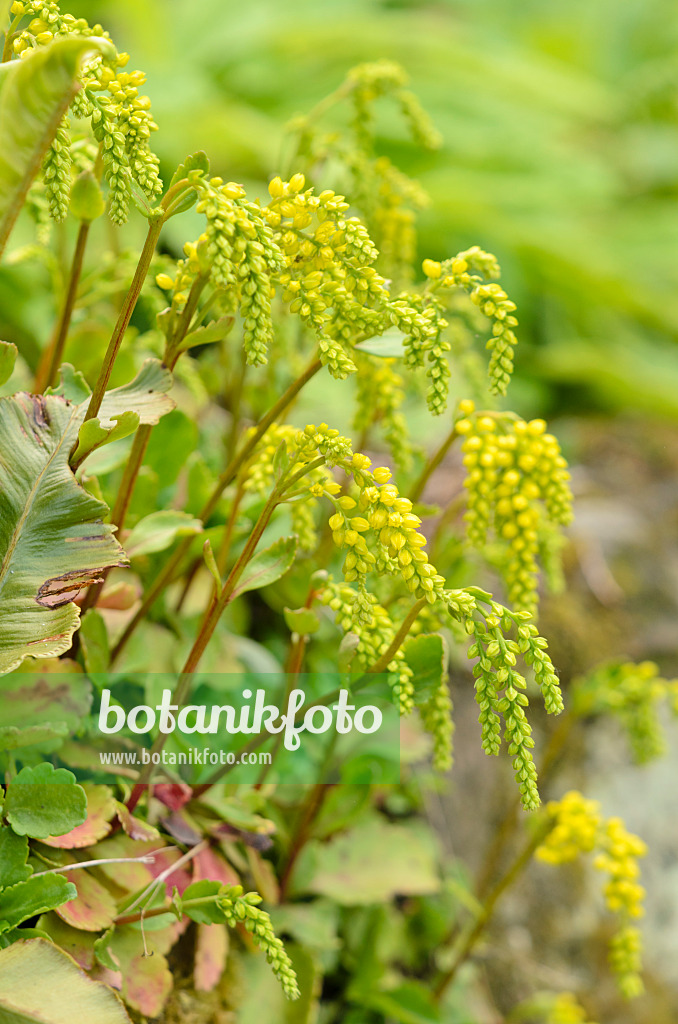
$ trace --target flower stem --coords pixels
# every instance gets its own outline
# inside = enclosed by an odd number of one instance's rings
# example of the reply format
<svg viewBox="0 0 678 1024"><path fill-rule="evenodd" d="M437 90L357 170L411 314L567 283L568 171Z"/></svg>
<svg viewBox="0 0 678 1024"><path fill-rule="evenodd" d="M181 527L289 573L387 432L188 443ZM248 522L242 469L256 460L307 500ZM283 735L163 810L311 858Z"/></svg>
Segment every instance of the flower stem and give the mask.
<svg viewBox="0 0 678 1024"><path fill-rule="evenodd" d="M380 673L385 671L399 649L404 642L415 619L426 604L426 598L422 597L415 602L397 631L391 643L387 649L380 657L367 671L372 674Z"/></svg>
<svg viewBox="0 0 678 1024"><path fill-rule="evenodd" d="M205 522L214 512L225 489L230 484L265 432L281 413L285 411L308 381L323 367L320 361L315 359L300 377L295 380L259 422L253 434L240 451L229 463L219 478L213 492L201 512L199 517ZM125 629L111 653L111 664L119 657L133 633L165 588L172 580L178 568L190 547L192 538L188 537L181 541L145 596L139 609Z"/></svg>
<svg viewBox="0 0 678 1024"><path fill-rule="evenodd" d="M445 971L441 973L433 988L434 998L439 1001L455 978L459 970L469 957L485 930L494 912L496 905L503 894L514 883L530 862L536 850L553 827L554 821L550 815L539 826L505 873L488 894L477 917L462 935L451 966Z"/></svg>
<svg viewBox="0 0 678 1024"><path fill-rule="evenodd" d="M98 415L113 368L118 353L149 269L164 220L162 214L151 218L146 239L135 273L118 318L85 416L86 421Z"/></svg>
<svg viewBox="0 0 678 1024"><path fill-rule="evenodd" d="M56 382L57 371L62 361L82 270L84 254L90 229L90 221L82 221L79 228L69 274L67 289L62 309L53 337L37 371L34 386L35 393L42 393L46 387L51 386Z"/></svg>
<svg viewBox="0 0 678 1024"><path fill-rule="evenodd" d="M458 435L454 426L448 435L438 449L427 462L419 477L410 492L409 497L414 503L420 499L431 476L443 460Z"/></svg>

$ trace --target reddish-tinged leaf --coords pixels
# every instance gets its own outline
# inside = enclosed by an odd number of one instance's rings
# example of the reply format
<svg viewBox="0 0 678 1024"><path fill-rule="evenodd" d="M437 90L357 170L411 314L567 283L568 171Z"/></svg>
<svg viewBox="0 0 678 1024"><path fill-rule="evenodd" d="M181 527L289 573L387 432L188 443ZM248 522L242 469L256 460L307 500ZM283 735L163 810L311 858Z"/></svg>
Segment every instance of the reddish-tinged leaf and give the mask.
<svg viewBox="0 0 678 1024"><path fill-rule="evenodd" d="M66 849L80 848L93 845L107 835L111 829L110 822L116 812L116 802L109 788L102 785L83 785L87 795L87 820L64 835L55 837L48 837L42 841L49 846Z"/></svg>
<svg viewBox="0 0 678 1024"><path fill-rule="evenodd" d="M276 905L279 901L279 884L272 863L252 848L248 848L246 852L248 861L256 889L267 903Z"/></svg>
<svg viewBox="0 0 678 1024"><path fill-rule="evenodd" d="M205 879L218 881L224 884L233 885L239 884L240 879L233 869L219 853L209 847L197 854L193 861L194 871L192 880L197 881Z"/></svg>
<svg viewBox="0 0 678 1024"><path fill-rule="evenodd" d="M120 802L116 802L117 814L119 820L124 831L132 839L145 842L155 840L159 838L158 830L153 826L132 815L125 805Z"/></svg>
<svg viewBox="0 0 678 1024"><path fill-rule="evenodd" d="M168 967L166 959L159 947L165 943L161 942L162 932L151 932L147 937L149 948L153 952L153 956L144 956L143 942L140 930L127 926L114 931L110 944L113 955L121 963L122 987L123 997L130 1006L146 1017L155 1017L160 1014L173 986L173 979Z"/></svg>
<svg viewBox="0 0 678 1024"><path fill-rule="evenodd" d="M139 599L141 595L141 587L128 582L120 581L105 588L97 602L97 608L124 611L129 610Z"/></svg>
<svg viewBox="0 0 678 1024"><path fill-rule="evenodd" d="M178 850L168 850L160 848L154 851L155 862L147 866L155 878L179 859L181 855ZM182 867L170 874L165 880L166 894L171 898L175 886L181 895L192 880L188 870Z"/></svg>
<svg viewBox="0 0 678 1024"><path fill-rule="evenodd" d="M187 783L162 783L158 784L153 787L153 795L168 807L172 812L178 810L186 804L192 797L192 789Z"/></svg>
<svg viewBox="0 0 678 1024"><path fill-rule="evenodd" d="M195 955L194 974L195 987L197 991L209 992L213 990L219 981L225 967L229 944L227 927L222 924L198 924Z"/></svg>
<svg viewBox="0 0 678 1024"><path fill-rule="evenodd" d="M112 924L117 912L116 902L108 889L86 870L69 872L69 879L75 884L78 891L78 897L64 904L57 909L59 917L74 928L92 932L106 929Z"/></svg>

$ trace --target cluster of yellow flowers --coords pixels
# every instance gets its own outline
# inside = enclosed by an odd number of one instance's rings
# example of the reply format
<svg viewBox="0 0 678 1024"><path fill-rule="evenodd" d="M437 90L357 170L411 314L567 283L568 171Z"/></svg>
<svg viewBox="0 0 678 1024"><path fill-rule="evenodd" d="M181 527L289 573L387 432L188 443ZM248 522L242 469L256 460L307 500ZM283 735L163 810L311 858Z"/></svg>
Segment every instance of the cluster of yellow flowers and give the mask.
<svg viewBox="0 0 678 1024"><path fill-rule="evenodd" d="M545 1024L595 1024L588 1019L588 1015L572 994L568 992L564 992L559 994L554 1000L550 1008L546 1019Z"/></svg>
<svg viewBox="0 0 678 1024"><path fill-rule="evenodd" d="M329 521L335 543L346 551L344 566L345 589L332 595L341 626L360 635L365 666L379 659L396 633L392 621L367 589L368 573L400 578L411 593L431 606L440 605L473 639L467 654L475 660L476 692L486 753L499 753L502 721L524 807L532 809L539 805L536 774L531 751L533 742L526 716L526 679L515 669L519 655L532 668L548 713L559 713L563 707L559 684L544 642L527 613L510 611L476 588L450 591L427 557L425 536L418 529L422 522L412 511L412 501L401 496L386 467L372 468L369 457L353 451L351 441L326 425L310 425L292 435L287 428L276 428L264 437L261 458L254 455L250 470L259 487L272 479L278 440L284 437L291 466L309 467L311 496L329 498L336 508ZM423 720L435 731L437 764L448 765L451 733L449 692L441 688L422 710ZM319 454L324 461L322 468L339 467L354 480L356 496L341 494L334 478L314 479ZM391 666L403 710L409 710L412 690L402 673L400 657L394 657Z"/></svg>
<svg viewBox="0 0 678 1024"><path fill-rule="evenodd" d="M357 638L352 664L359 671L368 670L386 652L394 638L397 628L386 609L378 603L377 598L363 589L356 592L350 585L329 581L322 592L321 599L335 614L335 620L345 634L354 634ZM414 706L414 690L413 673L406 661L401 647L386 668L391 686L402 715L411 712Z"/></svg>
<svg viewBox="0 0 678 1024"><path fill-rule="evenodd" d="M485 545L491 528L497 541L508 549L503 567L510 602L514 607L534 611L537 603L538 561L541 527L545 518L563 526L571 521L571 496L567 466L554 435L546 433L546 422L538 419L526 422L511 414L476 414L472 401L463 401L458 408L463 417L455 423L456 432L463 437L464 463L468 471L465 482L468 509L465 515L469 542L478 547Z"/></svg>
<svg viewBox="0 0 678 1024"><path fill-rule="evenodd" d="M305 189L305 176L297 172L287 183L276 177L268 185L272 201L263 210L268 223L274 230L287 263L279 278L283 291L283 302L317 333L321 361L341 380L356 370L355 364L344 348L358 336L379 333L387 324L384 315L384 304L388 297L384 280L371 265L378 254L364 227L357 218L345 218L348 204L343 196L326 189L315 197L313 188Z"/></svg>
<svg viewBox="0 0 678 1024"><path fill-rule="evenodd" d="M93 134L100 145L104 171L109 188L109 214L115 223L123 223L127 219L133 179L137 182L149 199L159 196L163 189L158 172L159 163L149 144L150 134L158 128L152 117L150 99L139 92L146 76L140 71L128 72L124 70L130 55L116 52L112 47L113 57L100 55L87 61L81 73L82 88L71 103L72 111L77 118L91 118ZM20 57L38 46L45 46L55 38L72 35L101 37L110 41L110 35L98 24L91 27L85 19L62 13L56 0L15 0L10 9L16 21L30 17L28 25L16 34L13 41L13 52ZM71 187L70 122L65 117L45 157L43 172L49 198L51 214L57 220L63 220L67 212Z"/></svg>
<svg viewBox="0 0 678 1024"><path fill-rule="evenodd" d="M670 703L675 715L678 711L678 680L667 680L661 677L658 666L654 662L646 661L641 663L613 663L602 666L585 678L576 681L572 691L572 712L581 717L609 714L617 718L626 732L635 762L642 764L662 755L665 749L666 743L658 711L661 703L667 699Z"/></svg>
<svg viewBox="0 0 678 1024"><path fill-rule="evenodd" d="M642 944L639 931L631 922L642 916L645 891L638 881L639 873L638 860L647 853L646 844L638 837L628 832L620 818L603 819L598 801L585 799L578 791L570 791L561 800L547 804L547 810L556 823L536 853L537 858L552 864L561 864L575 860L582 853L595 853L594 868L608 874L609 878L604 888L605 901L610 911L619 916L621 926L610 943L610 963L622 993L629 999L643 991L640 977Z"/></svg>

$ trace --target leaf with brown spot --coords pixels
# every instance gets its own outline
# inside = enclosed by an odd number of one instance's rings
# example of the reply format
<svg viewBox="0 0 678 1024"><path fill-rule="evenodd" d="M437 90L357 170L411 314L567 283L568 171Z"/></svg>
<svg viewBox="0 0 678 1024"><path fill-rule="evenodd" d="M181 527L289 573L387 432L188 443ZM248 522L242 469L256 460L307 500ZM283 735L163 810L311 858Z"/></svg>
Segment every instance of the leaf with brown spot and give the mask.
<svg viewBox="0 0 678 1024"><path fill-rule="evenodd" d="M9 672L28 657L47 658L67 652L79 623L79 610L73 601L81 588L100 578L105 568L126 564L125 554L113 535L115 528L103 521L108 512L106 505L87 493L76 480L68 461L76 439L81 417L80 407L57 395L37 396L21 393L0 400L0 674Z"/></svg>

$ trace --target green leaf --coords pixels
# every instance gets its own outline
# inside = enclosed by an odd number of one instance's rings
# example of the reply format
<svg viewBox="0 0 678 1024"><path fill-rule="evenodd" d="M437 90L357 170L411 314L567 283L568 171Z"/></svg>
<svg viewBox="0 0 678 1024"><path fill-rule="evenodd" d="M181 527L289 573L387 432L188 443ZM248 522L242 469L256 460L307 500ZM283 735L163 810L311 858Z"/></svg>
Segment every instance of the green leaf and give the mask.
<svg viewBox="0 0 678 1024"><path fill-rule="evenodd" d="M447 646L442 635L438 634L423 634L418 636L409 638L404 645L403 650L407 663L414 673L414 694L416 703L423 703L430 699L438 689L443 679L447 677L448 653Z"/></svg>
<svg viewBox="0 0 678 1024"><path fill-rule="evenodd" d="M198 150L187 157L177 168L170 182L170 188L186 177L192 172L199 172L201 176L209 174L210 163L206 153L202 150Z"/></svg>
<svg viewBox="0 0 678 1024"><path fill-rule="evenodd" d="M77 896L76 887L59 874L47 874L40 876L35 876L0 891L0 932L8 931L34 916L53 910Z"/></svg>
<svg viewBox="0 0 678 1024"><path fill-rule="evenodd" d="M4 341L0 341L0 386L4 384L10 378L13 371L18 352L16 345Z"/></svg>
<svg viewBox="0 0 678 1024"><path fill-rule="evenodd" d="M13 885L18 882L24 882L32 873L32 868L26 864L28 856L28 841L26 836L19 836L9 826L0 826L0 886L4 887Z"/></svg>
<svg viewBox="0 0 678 1024"><path fill-rule="evenodd" d="M106 672L110 662L110 652L106 624L100 612L93 608L87 611L82 619L79 636L85 667L88 673L94 674Z"/></svg>
<svg viewBox="0 0 678 1024"><path fill-rule="evenodd" d="M140 422L138 413L130 411L112 416L114 424L111 428L103 428L98 417L85 421L79 429L77 446L71 457L71 464L80 464L91 452L104 445L124 438L134 433Z"/></svg>
<svg viewBox="0 0 678 1024"><path fill-rule="evenodd" d="M141 214L147 218L153 217L155 210L151 205L145 193L133 177L130 179L130 186L131 196L134 204Z"/></svg>
<svg viewBox="0 0 678 1024"><path fill-rule="evenodd" d="M44 393L48 395L53 394L58 395L77 405L87 401L91 395L91 390L82 372L77 370L69 363L63 363L59 369L59 383L55 386L48 388Z"/></svg>
<svg viewBox="0 0 678 1024"><path fill-rule="evenodd" d="M16 726L6 726L0 727L0 751L8 751L46 743L56 739L64 739L69 733L67 725L62 722L55 722L29 726L25 728L20 728Z"/></svg>
<svg viewBox="0 0 678 1024"><path fill-rule="evenodd" d="M114 798L111 790L106 786L86 783L82 786L86 793L87 807L87 816L84 822L62 835L46 837L43 842L52 848L65 849L75 849L92 846L108 835L112 827L111 823L116 814L117 802ZM80 894L80 887L76 878L76 885Z"/></svg>
<svg viewBox="0 0 678 1024"><path fill-rule="evenodd" d="M108 508L85 491L76 480L69 465L69 455L76 442L81 410L59 396L33 396L22 393L0 400L0 674L7 673L29 656L40 658L54 657L67 651L79 622L79 610L73 602L81 588L100 580L103 568L127 564L123 551L113 536L113 526L102 523Z"/></svg>
<svg viewBox="0 0 678 1024"><path fill-rule="evenodd" d="M284 575L293 564L297 549L297 537L293 535L280 539L253 557L246 567L233 593L233 598L247 591L264 587L276 581Z"/></svg>
<svg viewBox="0 0 678 1024"><path fill-rule="evenodd" d="M307 636L316 632L320 626L320 620L314 609L306 608L293 609L285 608L283 613L287 627L290 631L298 634L302 636Z"/></svg>
<svg viewBox="0 0 678 1024"><path fill-rule="evenodd" d="M55 723L64 724L71 734L75 733L90 709L92 701L90 682L81 674L65 671L61 673L31 674L18 673L0 678L0 697L3 725L23 728L41 724L51 726Z"/></svg>
<svg viewBox="0 0 678 1024"><path fill-rule="evenodd" d="M203 546L203 557L205 564L215 583L217 595L220 595L223 587L223 583L221 577L211 545L209 538L207 538Z"/></svg>
<svg viewBox="0 0 678 1024"><path fill-rule="evenodd" d="M46 761L34 768L26 767L20 771L7 788L4 810L5 816L17 834L39 839L66 834L86 820L87 804L85 792L77 783L73 773L63 768L56 769Z"/></svg>
<svg viewBox="0 0 678 1024"><path fill-rule="evenodd" d="M17 943L0 952L0 1021L4 1024L72 1024L76 1007L77 1018L90 1024L132 1024L120 1000L110 988L91 979L81 971L73 959L52 943L39 938Z"/></svg>
<svg viewBox="0 0 678 1024"><path fill-rule="evenodd" d="M0 252L3 251L31 183L40 168L43 157L74 94L76 76L82 60L88 55L100 53L113 57L116 52L111 42L97 37L87 38L73 36L57 39L34 50L21 60L6 62L0 71Z"/></svg>
<svg viewBox="0 0 678 1024"><path fill-rule="evenodd" d="M125 548L130 558L162 551L170 547L178 537L195 535L203 531L203 524L201 520L194 518L187 513L175 510L163 510L150 514L139 521L126 538Z"/></svg>
<svg viewBox="0 0 678 1024"><path fill-rule="evenodd" d="M355 345L355 349L371 355L378 356L384 358L402 358L404 354L404 336L401 331L394 327L386 331L383 335L365 340Z"/></svg>
<svg viewBox="0 0 678 1024"><path fill-rule="evenodd" d="M441 1020L440 1011L429 992L420 983L407 982L394 989L387 991L376 991L360 992L360 999L354 999L361 1005L377 1011L390 1020L403 1024L436 1024Z"/></svg>
<svg viewBox="0 0 678 1024"><path fill-rule="evenodd" d="M294 878L294 892L310 892L328 897L342 906L355 906L386 902L398 895L423 895L440 891L440 881L437 868L438 852L432 834L420 828L390 823L377 819L368 821L326 843L314 840L305 847L295 869Z"/></svg>
<svg viewBox="0 0 678 1024"><path fill-rule="evenodd" d="M227 921L223 910L217 904L216 900L223 884L215 880L204 879L193 883L187 887L180 900L180 905L183 913L197 923L208 924L223 923ZM203 899L207 897L214 897L214 902L209 902L192 907L188 905L189 901L196 899Z"/></svg>
<svg viewBox="0 0 678 1024"><path fill-rule="evenodd" d="M145 360L139 372L133 380L125 385L106 392L100 409L99 418L102 427L109 429L114 426L113 418L131 410L138 414L140 424L157 425L161 418L175 408L175 403L167 394L172 387L173 379L171 371L158 359L150 358Z"/></svg>
<svg viewBox="0 0 678 1024"><path fill-rule="evenodd" d="M219 342L225 338L233 326L234 322L233 316L224 316L209 324L199 327L185 336L176 351L183 352L193 347L206 344Z"/></svg>

